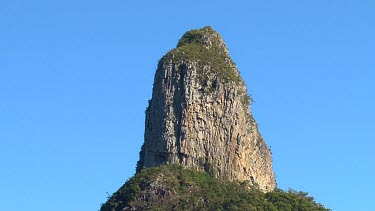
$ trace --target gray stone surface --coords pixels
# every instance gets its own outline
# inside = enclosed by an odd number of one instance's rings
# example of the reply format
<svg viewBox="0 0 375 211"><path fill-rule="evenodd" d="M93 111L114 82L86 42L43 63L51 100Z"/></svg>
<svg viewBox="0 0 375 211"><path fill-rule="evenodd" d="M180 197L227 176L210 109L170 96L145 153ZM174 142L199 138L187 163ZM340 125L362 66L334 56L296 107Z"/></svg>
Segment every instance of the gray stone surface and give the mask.
<svg viewBox="0 0 375 211"><path fill-rule="evenodd" d="M274 189L276 185L272 164L271 152L260 134L256 123L251 114L249 100L246 87L235 65L230 58L225 44L219 34L209 27L188 32L181 39L177 48L170 51L160 60L156 71L152 96L146 111L145 132L145 139L140 154L140 159L137 165L137 172L144 167L152 167L164 164L178 163L210 172L215 177L222 177L232 180L247 181L259 185L260 189L266 192ZM191 46L196 47L200 45L204 48L201 54L191 56L189 50ZM204 58L200 55L208 56Z"/></svg>

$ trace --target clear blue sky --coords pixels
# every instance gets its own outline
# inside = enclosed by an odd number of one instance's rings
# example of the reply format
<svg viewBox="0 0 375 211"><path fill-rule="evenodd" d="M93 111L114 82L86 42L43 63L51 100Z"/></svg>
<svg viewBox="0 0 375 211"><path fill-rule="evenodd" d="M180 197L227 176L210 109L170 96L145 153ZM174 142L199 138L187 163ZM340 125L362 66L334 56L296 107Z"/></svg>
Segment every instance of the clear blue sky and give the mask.
<svg viewBox="0 0 375 211"><path fill-rule="evenodd" d="M320 202L336 211L375 211L373 200L375 185L374 133L375 129L375 4L375 0L257 1L118 1L88 1L84 0L48 1L0 0L0 211L96 211L107 198L106 192L113 193L134 173L139 151L143 141L145 108L151 96L154 73L159 59L174 46L185 31L210 25L222 35L255 101L252 110L267 143L272 149L278 187L307 191Z"/></svg>

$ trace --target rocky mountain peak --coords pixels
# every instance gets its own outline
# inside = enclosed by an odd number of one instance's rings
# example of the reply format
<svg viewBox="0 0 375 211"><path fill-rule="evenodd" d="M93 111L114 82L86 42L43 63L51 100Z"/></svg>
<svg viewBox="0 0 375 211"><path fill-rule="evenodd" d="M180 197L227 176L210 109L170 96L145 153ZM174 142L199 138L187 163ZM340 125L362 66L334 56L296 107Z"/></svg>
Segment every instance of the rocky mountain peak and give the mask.
<svg viewBox="0 0 375 211"><path fill-rule="evenodd" d="M145 139L140 154L140 158L137 164L137 173L143 168L175 163L209 172L214 177L242 181L248 181L266 192L274 189L276 185L272 165L271 152L260 134L256 123L250 111L251 101L244 83L236 66L229 56L227 48L221 36L210 27L203 28L186 32L179 41L176 48L168 52L159 62L155 75L152 97L146 110L145 133Z"/></svg>

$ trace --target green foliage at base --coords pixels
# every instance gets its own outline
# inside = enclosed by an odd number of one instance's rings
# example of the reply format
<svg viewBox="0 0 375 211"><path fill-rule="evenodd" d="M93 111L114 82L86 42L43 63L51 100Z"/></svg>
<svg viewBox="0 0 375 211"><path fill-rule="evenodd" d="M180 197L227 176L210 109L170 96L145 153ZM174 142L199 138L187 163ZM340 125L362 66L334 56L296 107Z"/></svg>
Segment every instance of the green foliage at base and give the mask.
<svg viewBox="0 0 375 211"><path fill-rule="evenodd" d="M241 183L215 179L207 173L191 169L178 165L167 165L153 168L144 169L129 180L103 204L100 210L105 211L130 210L130 209L143 210L227 210L274 211L280 210L291 211L323 211L328 210L322 205L315 202L313 197L308 196L307 192L299 192L292 190L286 192L277 188L274 192L264 193L253 187L251 190L246 182ZM161 200L154 200L155 198Z"/></svg>

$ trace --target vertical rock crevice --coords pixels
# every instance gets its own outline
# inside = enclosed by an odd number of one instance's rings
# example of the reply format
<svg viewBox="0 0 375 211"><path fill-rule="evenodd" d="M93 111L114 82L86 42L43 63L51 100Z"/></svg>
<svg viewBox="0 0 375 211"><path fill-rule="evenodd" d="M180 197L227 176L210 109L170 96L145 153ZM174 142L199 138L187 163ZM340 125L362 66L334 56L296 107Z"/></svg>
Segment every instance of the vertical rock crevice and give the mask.
<svg viewBox="0 0 375 211"><path fill-rule="evenodd" d="M177 71L177 76L178 78L173 82L175 82L174 86L178 90L176 90L174 95L173 96L173 107L175 119L174 129L176 152L178 160L179 163L183 163L182 162L184 155L181 151L181 146L182 136L181 125L182 123L184 106L186 105L185 101L185 91L184 80L185 68L186 64L180 64L182 65L178 65L177 70L173 68L173 71Z"/></svg>

